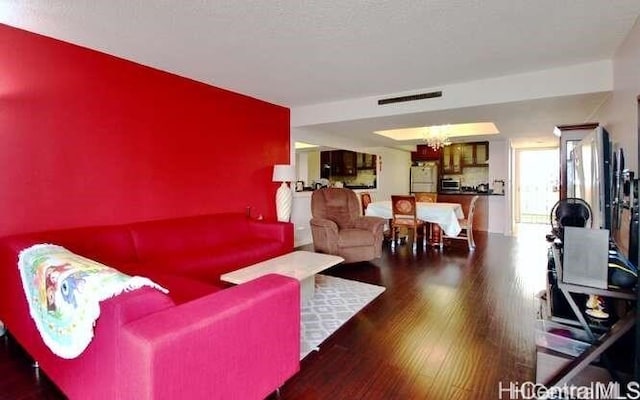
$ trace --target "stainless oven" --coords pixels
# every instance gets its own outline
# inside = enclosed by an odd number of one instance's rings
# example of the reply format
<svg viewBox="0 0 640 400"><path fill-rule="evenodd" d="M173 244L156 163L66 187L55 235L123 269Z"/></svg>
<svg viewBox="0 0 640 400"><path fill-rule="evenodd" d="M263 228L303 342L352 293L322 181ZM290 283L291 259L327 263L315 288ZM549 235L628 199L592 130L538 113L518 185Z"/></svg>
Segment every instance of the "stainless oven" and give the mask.
<svg viewBox="0 0 640 400"><path fill-rule="evenodd" d="M460 191L461 187L461 183L459 179L447 178L441 179L440 186L441 191Z"/></svg>

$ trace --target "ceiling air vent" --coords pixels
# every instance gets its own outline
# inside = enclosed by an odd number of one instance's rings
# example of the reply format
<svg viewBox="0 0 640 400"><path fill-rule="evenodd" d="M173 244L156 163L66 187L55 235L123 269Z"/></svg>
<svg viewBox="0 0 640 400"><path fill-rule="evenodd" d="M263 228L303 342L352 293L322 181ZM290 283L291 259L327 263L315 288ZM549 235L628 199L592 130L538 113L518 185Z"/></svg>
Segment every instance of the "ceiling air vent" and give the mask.
<svg viewBox="0 0 640 400"><path fill-rule="evenodd" d="M378 100L378 105L382 105L394 103L414 101L425 99L433 98L442 97L442 90L433 92L418 94L403 96L391 98L382 99Z"/></svg>

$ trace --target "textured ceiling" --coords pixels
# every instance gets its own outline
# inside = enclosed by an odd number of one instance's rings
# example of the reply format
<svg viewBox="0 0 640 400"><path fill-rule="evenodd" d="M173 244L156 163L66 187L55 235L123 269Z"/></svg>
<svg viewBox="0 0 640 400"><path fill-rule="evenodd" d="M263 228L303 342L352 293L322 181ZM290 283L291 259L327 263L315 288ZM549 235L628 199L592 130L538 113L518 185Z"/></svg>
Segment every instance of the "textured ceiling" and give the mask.
<svg viewBox="0 0 640 400"><path fill-rule="evenodd" d="M611 58L640 13L640 0L422 0L368 1L321 0L317 1L280 0L114 0L106 1L84 0L0 0L0 22L91 48L278 104L293 107L397 92L570 65Z"/></svg>

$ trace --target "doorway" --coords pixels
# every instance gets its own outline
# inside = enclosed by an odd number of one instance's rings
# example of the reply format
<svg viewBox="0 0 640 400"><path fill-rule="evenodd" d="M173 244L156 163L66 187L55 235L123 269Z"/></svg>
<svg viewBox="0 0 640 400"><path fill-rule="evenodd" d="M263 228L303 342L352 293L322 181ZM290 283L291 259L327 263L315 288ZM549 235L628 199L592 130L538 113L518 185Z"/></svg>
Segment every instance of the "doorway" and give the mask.
<svg viewBox="0 0 640 400"><path fill-rule="evenodd" d="M515 177L516 189L514 195L514 221L517 226L523 224L549 224L549 215L552 208L559 198L559 148L525 148L516 150Z"/></svg>

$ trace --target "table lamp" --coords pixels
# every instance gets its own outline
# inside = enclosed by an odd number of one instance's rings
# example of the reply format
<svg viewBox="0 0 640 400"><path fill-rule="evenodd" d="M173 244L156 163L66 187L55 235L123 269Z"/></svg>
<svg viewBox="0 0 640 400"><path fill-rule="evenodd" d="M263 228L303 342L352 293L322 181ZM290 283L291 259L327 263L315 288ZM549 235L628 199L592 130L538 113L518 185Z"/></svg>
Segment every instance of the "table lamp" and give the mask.
<svg viewBox="0 0 640 400"><path fill-rule="evenodd" d="M291 182L295 180L295 171L293 165L285 165L279 164L274 166L272 180L275 182L282 182L282 183L276 192L276 202L277 220L283 222L288 222L290 218L292 206L292 191L287 182Z"/></svg>

